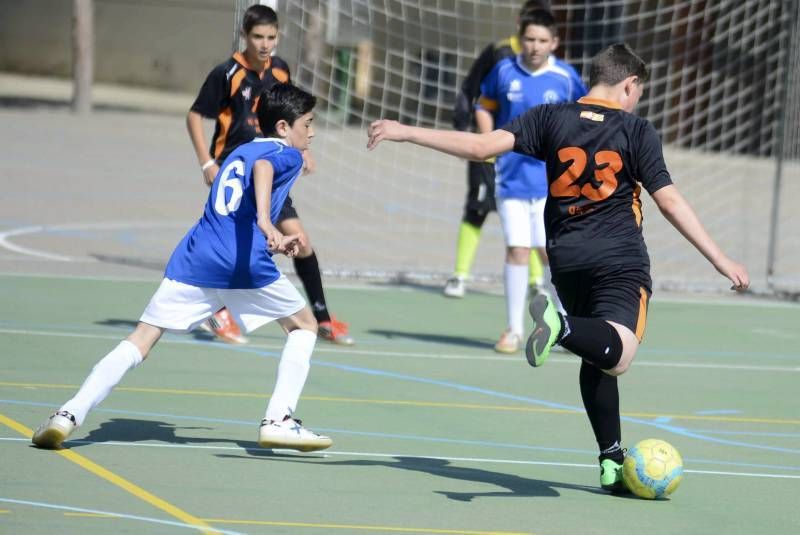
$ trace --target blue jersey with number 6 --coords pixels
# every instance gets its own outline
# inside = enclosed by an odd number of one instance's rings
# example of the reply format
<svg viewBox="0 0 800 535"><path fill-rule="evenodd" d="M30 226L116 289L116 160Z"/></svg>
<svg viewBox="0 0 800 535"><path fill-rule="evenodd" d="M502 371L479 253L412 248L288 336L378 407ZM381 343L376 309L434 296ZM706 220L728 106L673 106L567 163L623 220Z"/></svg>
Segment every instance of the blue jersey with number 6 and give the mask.
<svg viewBox="0 0 800 535"><path fill-rule="evenodd" d="M279 279L280 273L267 249L266 238L256 224L257 211L253 178L253 166L257 160L269 160L274 170L270 208L270 220L275 222L292 185L302 171L303 159L299 151L274 138L257 138L252 142L239 146L224 161L211 188L203 216L189 231L174 251L166 268L165 277L190 285L207 288L240 289L263 287Z"/></svg>

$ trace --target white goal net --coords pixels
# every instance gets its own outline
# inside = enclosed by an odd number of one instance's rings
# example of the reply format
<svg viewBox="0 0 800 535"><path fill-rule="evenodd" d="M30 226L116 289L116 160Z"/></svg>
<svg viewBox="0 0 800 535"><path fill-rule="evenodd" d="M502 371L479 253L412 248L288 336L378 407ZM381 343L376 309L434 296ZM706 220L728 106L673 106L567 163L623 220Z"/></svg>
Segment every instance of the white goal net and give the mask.
<svg viewBox="0 0 800 535"><path fill-rule="evenodd" d="M457 233L466 191L466 162L404 144L384 144L372 153L365 151L365 126L378 117L396 118L412 124L450 128L452 107L461 81L478 53L488 44L512 35L521 0L280 0L268 2L278 10L281 28L277 54L289 62L295 82L318 96L318 132L312 146L319 170L297 183L293 197L327 274L442 280L453 270ZM800 219L794 205L800 194L800 116L797 1L793 0L651 0L557 1L552 2L562 41L556 53L586 75L590 56L609 43L626 40L650 65L652 78L637 112L652 121L662 135L672 176L722 247L749 266L757 289L800 291ZM644 226L657 287L684 289L725 289L725 284L702 257L671 228L651 203L646 201ZM502 272L502 237L496 215L487 221L473 271L477 278L499 280ZM236 0L238 22L245 6L254 2Z"/></svg>

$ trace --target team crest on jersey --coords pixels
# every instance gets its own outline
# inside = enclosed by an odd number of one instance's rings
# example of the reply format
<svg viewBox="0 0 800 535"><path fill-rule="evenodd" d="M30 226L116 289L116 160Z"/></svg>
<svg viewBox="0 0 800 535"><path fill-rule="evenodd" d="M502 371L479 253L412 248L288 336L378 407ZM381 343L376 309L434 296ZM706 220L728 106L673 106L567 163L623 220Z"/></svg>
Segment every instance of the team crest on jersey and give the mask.
<svg viewBox="0 0 800 535"><path fill-rule="evenodd" d="M509 85L509 90L507 93L507 100L510 102L518 102L523 100L522 85L521 81L518 79L513 79Z"/></svg>
<svg viewBox="0 0 800 535"><path fill-rule="evenodd" d="M252 87L248 86L248 87L243 88L241 92L243 97L245 101L249 101L251 96Z"/></svg>
<svg viewBox="0 0 800 535"><path fill-rule="evenodd" d="M580 118L585 119L591 120L597 122L604 122L604 115L590 111L581 111Z"/></svg>
<svg viewBox="0 0 800 535"><path fill-rule="evenodd" d="M554 90L550 89L545 91L543 95L543 103L548 104L556 103L560 101L559 93Z"/></svg>

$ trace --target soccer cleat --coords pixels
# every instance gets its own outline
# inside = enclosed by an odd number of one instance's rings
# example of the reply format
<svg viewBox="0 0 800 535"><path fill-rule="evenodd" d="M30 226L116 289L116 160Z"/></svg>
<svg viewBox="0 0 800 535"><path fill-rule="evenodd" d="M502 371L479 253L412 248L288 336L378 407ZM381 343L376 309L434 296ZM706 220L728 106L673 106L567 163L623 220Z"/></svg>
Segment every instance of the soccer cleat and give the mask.
<svg viewBox="0 0 800 535"><path fill-rule="evenodd" d="M526 342L526 356L530 365L536 367L541 366L547 359L552 348L555 344L559 336L562 325L561 320L553 302L545 292L531 300L529 307L529 312L533 320L533 331Z"/></svg>
<svg viewBox="0 0 800 535"><path fill-rule="evenodd" d="M280 422L266 419L262 420L259 432L258 445L265 448L285 448L298 450L304 452L316 451L328 448L333 444L330 437L318 434L302 426L301 420L287 416Z"/></svg>
<svg viewBox="0 0 800 535"><path fill-rule="evenodd" d="M466 288L465 281L462 277L457 276L453 276L447 280L443 290L443 294L448 297L455 298L464 298Z"/></svg>
<svg viewBox="0 0 800 535"><path fill-rule="evenodd" d="M227 308L222 308L213 315L205 322L200 326L205 330L210 332L220 339L231 344L245 344L249 341L243 336L238 326Z"/></svg>
<svg viewBox="0 0 800 535"><path fill-rule="evenodd" d="M626 493L628 490L624 483L623 476L623 464L615 462L613 459L607 459L600 461L600 486L605 490L615 493Z"/></svg>
<svg viewBox="0 0 800 535"><path fill-rule="evenodd" d="M521 337L519 334L511 332L510 330L506 330L502 334L499 340L495 345L494 348L496 352L506 354L512 354L519 351L521 343Z"/></svg>
<svg viewBox="0 0 800 535"><path fill-rule="evenodd" d="M77 427L76 419L71 413L64 411L60 411L55 413L39 426L32 437L32 443L40 448L51 449L58 449Z"/></svg>
<svg viewBox="0 0 800 535"><path fill-rule="evenodd" d="M335 317L331 316L331 320L320 322L318 328L318 336L333 343L341 345L354 345L354 339L348 334L348 324L337 320Z"/></svg>

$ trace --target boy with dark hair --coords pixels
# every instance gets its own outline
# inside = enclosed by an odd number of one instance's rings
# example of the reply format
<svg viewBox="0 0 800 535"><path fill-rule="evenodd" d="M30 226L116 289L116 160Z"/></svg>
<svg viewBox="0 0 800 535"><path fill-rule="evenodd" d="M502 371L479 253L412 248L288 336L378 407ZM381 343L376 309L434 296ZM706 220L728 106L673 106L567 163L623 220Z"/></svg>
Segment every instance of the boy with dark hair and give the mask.
<svg viewBox="0 0 800 535"><path fill-rule="evenodd" d="M277 56L272 55L278 40L278 17L274 10L264 5L254 5L247 9L243 17L241 33L246 44L244 52L235 52L231 58L214 68L209 74L187 116L187 128L206 183L210 185L219 170L218 163L222 161L238 146L261 134L255 113L261 93L278 83L292 83L288 64ZM318 261L289 196L276 223L284 234L302 234L300 251L293 259L296 273L302 282L320 328L320 336L335 343L348 345L353 343L345 324L332 317L327 308ZM223 340L233 343L246 343L238 327L224 308L202 326L213 332ZM216 119L215 129L210 145L207 144L203 128L203 118ZM305 152L307 172L312 165L309 154Z"/></svg>
<svg viewBox="0 0 800 535"><path fill-rule="evenodd" d="M276 267L271 255L278 252L293 257L300 248L300 235L283 235L274 224L292 185L302 172L303 154L313 136L312 126L315 97L291 85L279 83L261 97L257 114L261 129L269 138L260 137L233 150L226 159L212 184L203 215L176 247L167 265L164 277L132 333L95 365L76 395L39 427L31 438L34 444L43 448L58 448L85 419L89 411L107 397L127 371L141 364L166 330L190 332L223 306L249 331L276 320L288 335L280 360L275 387L259 429L258 444L268 448L282 447L310 451L329 447L332 441L303 427L294 412L309 371L311 356L317 336L317 324L310 310L296 289Z"/></svg>
<svg viewBox="0 0 800 535"><path fill-rule="evenodd" d="M512 150L545 160L549 187L545 216L547 246L554 282L567 314L559 314L549 296L537 296L529 305L534 327L526 345L526 357L532 366L544 365L553 346L558 343L582 359L579 379L582 398L599 447L600 486L613 492L624 491L621 466L623 460L617 378L629 368L643 336L651 287L649 256L642 236L640 190L643 185L668 221L740 292L749 288L747 268L728 258L704 229L696 214L672 182L663 158L661 143L653 124L631 113L641 97L648 75L645 63L627 45L619 43L604 49L593 59L589 93L577 102L538 106L496 131L480 134L416 128L381 119L370 126L368 148L372 149L383 140L406 141L468 159L480 160Z"/></svg>
<svg viewBox="0 0 800 535"><path fill-rule="evenodd" d="M459 298L465 295L466 285L479 244L482 227L489 213L496 210L495 193L495 172L494 161L472 161L467 163L467 194L461 223L459 227L454 274L447 281L443 290L445 296ZM518 55L522 50L518 32L513 35L485 47L473 63L461 85L453 112L453 124L455 129L464 131L472 129L474 122L475 105L481 92L481 83L496 65L506 58ZM536 291L543 281L542 267L537 253L533 251L530 256L530 265L529 284ZM535 10L551 11L551 2L547 0L528 0L522 4L517 19L517 28L523 15L527 12ZM581 78L572 66L552 55L557 66L568 72L575 85L582 84Z"/></svg>
<svg viewBox="0 0 800 535"><path fill-rule="evenodd" d="M507 319L506 327L495 346L496 351L502 353L516 353L521 347L529 277L531 252L538 254L544 267L544 278L537 291L542 291L550 279L545 250L545 238L543 214L547 189L544 162L533 157L512 152L498 156L495 163L496 179L496 203L506 247L504 262L504 279ZM518 32L521 50L519 55L500 61L481 83L481 95L477 102L475 116L479 132L489 132L495 128L495 124L503 125L537 105L575 100L587 93L583 83L574 79L569 71L559 66L552 55L559 43L555 19L547 10L532 10L522 14L519 21ZM555 293L551 287L547 287L547 292Z"/></svg>

